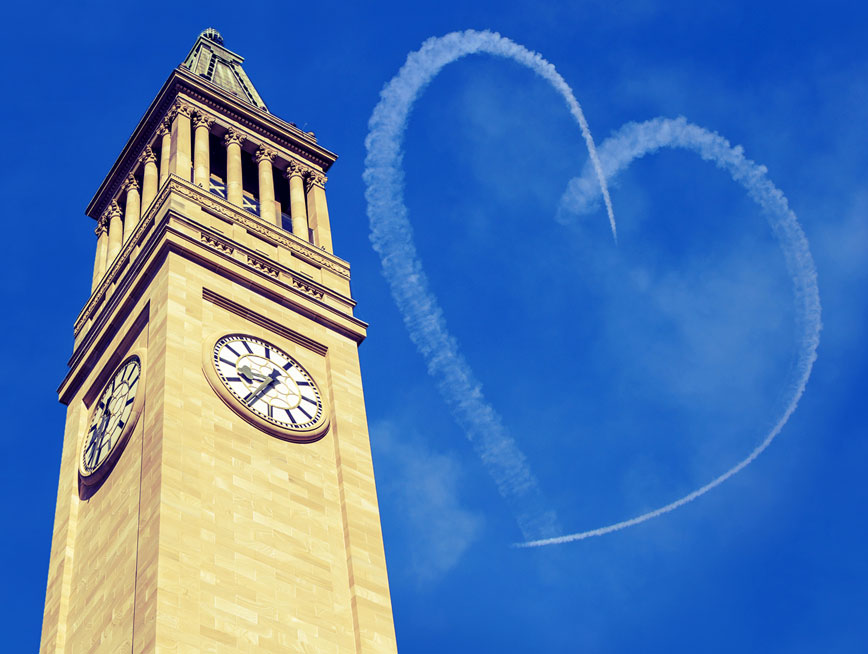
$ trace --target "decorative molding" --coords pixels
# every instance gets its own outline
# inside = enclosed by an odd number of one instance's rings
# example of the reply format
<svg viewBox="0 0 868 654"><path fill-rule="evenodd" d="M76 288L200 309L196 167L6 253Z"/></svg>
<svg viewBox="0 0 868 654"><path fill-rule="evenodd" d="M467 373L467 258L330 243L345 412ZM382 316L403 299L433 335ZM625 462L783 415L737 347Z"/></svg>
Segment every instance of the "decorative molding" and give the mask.
<svg viewBox="0 0 868 654"><path fill-rule="evenodd" d="M317 288L303 279L292 275L290 277L292 286L317 299L322 300L324 296L324 291Z"/></svg>
<svg viewBox="0 0 868 654"><path fill-rule="evenodd" d="M261 163L265 161L272 163L276 155L276 151L267 147L261 144L255 153L254 158L257 164Z"/></svg>
<svg viewBox="0 0 868 654"><path fill-rule="evenodd" d="M108 229L108 217L104 213L97 222L97 226L94 233L99 238L102 234L107 233Z"/></svg>
<svg viewBox="0 0 868 654"><path fill-rule="evenodd" d="M245 216L236 218L237 222L246 228L259 234L286 247L301 258L321 267L331 270L341 276L350 279L348 267L341 266L318 253L312 245L302 245L287 238L259 222Z"/></svg>
<svg viewBox="0 0 868 654"><path fill-rule="evenodd" d="M112 200L108 207L104 212L101 217L103 219L108 223L115 217L120 218L122 214L122 212L118 203L117 200Z"/></svg>
<svg viewBox="0 0 868 654"><path fill-rule="evenodd" d="M210 129L214 122L215 118L209 114L208 114L197 108L193 116L193 123L195 128L202 126L210 130Z"/></svg>
<svg viewBox="0 0 868 654"><path fill-rule="evenodd" d="M156 163L157 159L155 154L150 145L145 146L144 150L140 156L139 155L138 161L144 163L150 163L148 162Z"/></svg>
<svg viewBox="0 0 868 654"><path fill-rule="evenodd" d="M271 276L276 278L280 275L278 269L266 262L248 254L247 257L247 262L250 266Z"/></svg>
<svg viewBox="0 0 868 654"><path fill-rule="evenodd" d="M295 237L291 238L283 232L260 221L253 215L202 189L175 179L171 178L162 188L169 189L197 202L205 208L257 234L273 244L282 245L301 258L315 265L326 268L347 279L351 278L349 266L322 254L318 248ZM156 200L151 206L157 206Z"/></svg>
<svg viewBox="0 0 868 654"><path fill-rule="evenodd" d="M177 113L188 118L192 117L195 107L187 102L176 98L175 102L173 106L173 110Z"/></svg>
<svg viewBox="0 0 868 654"><path fill-rule="evenodd" d="M108 291L126 267L134 250L154 224L156 214L171 193L176 193L193 200L209 211L254 232L268 242L286 247L293 255L314 265L325 268L346 279L351 278L348 265L321 252L312 245L280 232L277 228L262 223L254 216L203 190L171 174L166 183L162 187L130 237L123 245L115 260L110 264L97 288L93 292L74 325L74 334L76 338L87 323L95 314L105 299ZM99 218L107 227L113 216L120 218L122 213L117 201L113 201ZM277 277L275 267L265 264L275 272L269 274Z"/></svg>
<svg viewBox="0 0 868 654"><path fill-rule="evenodd" d="M166 113L164 121L170 129L176 117L179 115L189 118L191 117L194 110L194 106L176 97L173 103Z"/></svg>
<svg viewBox="0 0 868 654"><path fill-rule="evenodd" d="M304 178L305 180L305 190L309 191L314 185L324 189L327 178L324 174L314 170L308 170Z"/></svg>
<svg viewBox="0 0 868 654"><path fill-rule="evenodd" d="M214 237L204 232L200 233L200 241L214 248L231 255L234 251L234 247L222 240Z"/></svg>
<svg viewBox="0 0 868 654"><path fill-rule="evenodd" d="M311 339L277 322L257 313L242 305L222 296L207 288L203 288L203 299L209 302L283 337L324 357L328 351L327 346Z"/></svg>
<svg viewBox="0 0 868 654"><path fill-rule="evenodd" d="M232 127L230 127L224 136L224 145L228 146L234 143L240 146L248 139L242 131Z"/></svg>
<svg viewBox="0 0 868 654"><path fill-rule="evenodd" d="M293 176L297 176L302 177L306 174L310 173L313 169L297 161L292 160L289 161L286 169L283 174L287 180Z"/></svg>
<svg viewBox="0 0 868 654"><path fill-rule="evenodd" d="M302 157L309 159L321 167L328 167L334 162L320 156L317 150L329 151L317 144L315 137L301 130L295 125L287 122L274 115L252 106L244 106L244 111L255 111L263 118L278 123L277 127L292 134L300 143L294 142L271 127L267 128L260 124L249 119L239 112L223 103L217 103L213 98L209 97L198 91L184 86L183 91L190 97L217 111L226 118L242 125L263 136L277 142L279 146ZM301 142L312 147L309 149L301 146Z"/></svg>
<svg viewBox="0 0 868 654"><path fill-rule="evenodd" d="M168 133L171 133L172 124L173 124L175 116L177 115L177 111L176 107L172 106L167 110L162 122L163 126L167 129Z"/></svg>
<svg viewBox="0 0 868 654"><path fill-rule="evenodd" d="M276 116L237 99L228 92L210 87L209 83L186 69L180 68L174 71L135 131L87 208L87 215L96 218L105 208L110 199L116 195L124 178L135 166L137 156L159 131L160 123L164 121L173 104L180 98L183 102L193 102L209 110L218 117L218 122L225 127L232 121L257 136L257 140L269 140L279 149L281 158L290 159L289 152L324 170L330 167L337 156L319 145L306 133Z"/></svg>

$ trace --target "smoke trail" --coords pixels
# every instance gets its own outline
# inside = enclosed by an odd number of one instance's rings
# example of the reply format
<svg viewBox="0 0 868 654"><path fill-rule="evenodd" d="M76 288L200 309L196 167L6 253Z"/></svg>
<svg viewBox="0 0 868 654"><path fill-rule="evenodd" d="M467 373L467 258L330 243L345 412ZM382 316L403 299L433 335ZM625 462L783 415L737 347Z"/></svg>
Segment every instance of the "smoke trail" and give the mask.
<svg viewBox="0 0 868 654"><path fill-rule="evenodd" d="M440 391L494 479L500 493L511 505L525 539L559 533L554 512L547 510L537 482L514 440L508 435L501 418L485 400L481 387L448 331L439 304L431 292L414 245L403 196L402 144L409 113L419 94L444 66L472 53L486 53L511 59L525 66L550 83L566 102L570 112L579 124L605 201L613 237L617 238L614 216L603 174L588 126L580 106L569 87L554 67L539 55L494 32L469 30L427 40L418 51L411 53L398 73L384 88L369 123L364 177L373 248L380 254L383 271L412 340L426 360L429 373L438 381Z"/></svg>
<svg viewBox="0 0 868 654"><path fill-rule="evenodd" d="M671 503L628 520L584 532L521 543L517 547L532 547L570 542L605 534L641 523L683 506L723 483L755 460L774 440L795 410L808 382L816 355L821 327L821 308L815 268L808 242L785 196L766 176L767 169L746 158L740 146L733 146L719 135L687 122L684 117L673 119L658 118L642 123L628 123L599 147L600 159L607 177L611 178L624 169L634 160L665 147L690 149L729 173L735 182L740 183L765 214L783 252L794 289L797 327L800 334L800 349L788 386L790 399L777 421L761 443L744 459L727 471L702 487ZM562 198L558 214L558 221L566 222L568 215L590 210L597 198L591 171L587 166L582 176L571 180Z"/></svg>

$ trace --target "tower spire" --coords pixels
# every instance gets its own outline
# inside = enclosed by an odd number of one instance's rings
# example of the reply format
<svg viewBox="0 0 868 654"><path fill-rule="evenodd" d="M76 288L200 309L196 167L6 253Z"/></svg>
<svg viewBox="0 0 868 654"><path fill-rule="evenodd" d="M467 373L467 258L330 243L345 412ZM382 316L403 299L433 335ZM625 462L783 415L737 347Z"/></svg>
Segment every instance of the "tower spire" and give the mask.
<svg viewBox="0 0 868 654"><path fill-rule="evenodd" d="M269 111L242 67L243 57L225 48L223 37L215 28L209 27L199 35L193 47L181 66L237 97L262 110Z"/></svg>

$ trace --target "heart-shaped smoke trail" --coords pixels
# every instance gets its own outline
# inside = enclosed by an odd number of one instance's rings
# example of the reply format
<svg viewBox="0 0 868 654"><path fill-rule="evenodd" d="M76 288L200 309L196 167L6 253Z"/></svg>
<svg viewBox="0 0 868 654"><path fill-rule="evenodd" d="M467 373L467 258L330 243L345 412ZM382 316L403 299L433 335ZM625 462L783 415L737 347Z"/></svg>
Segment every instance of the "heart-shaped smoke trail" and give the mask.
<svg viewBox="0 0 868 654"><path fill-rule="evenodd" d="M500 416L484 398L481 387L448 330L440 306L431 291L415 248L403 196L402 143L408 117L414 102L424 88L444 66L472 53L486 53L511 59L527 67L554 86L563 98L579 125L597 173L602 195L606 203L612 231L616 238L614 214L589 129L580 106L568 85L552 66L539 55L493 32L468 30L430 39L417 51L410 54L399 72L384 88L370 120L364 177L372 244L380 256L384 273L413 342L427 361L428 371L437 381L440 392L493 478L501 495L510 505L525 538L537 538L560 533L555 513L548 509L536 479L527 466L525 457L507 431Z"/></svg>
<svg viewBox="0 0 868 654"><path fill-rule="evenodd" d="M820 339L821 323L821 306L814 262L807 239L784 195L767 177L767 169L746 158L740 146L733 146L721 136L688 122L684 117L674 119L658 118L641 123L628 123L601 144L598 151L607 179L611 179L635 160L665 147L691 150L729 173L733 180L740 183L766 216L781 249L793 284L799 345L795 364L787 381L785 407L764 440L745 458L720 476L678 500L630 519L599 528L557 537L527 542L520 545L527 547L569 542L605 534L638 524L671 511L692 501L724 482L755 460L774 440L795 410L810 377ZM582 175L571 180L561 200L557 220L565 224L576 214L591 210L599 197L592 170L587 166Z"/></svg>
<svg viewBox="0 0 868 654"><path fill-rule="evenodd" d="M437 380L440 392L496 482L500 493L512 508L528 546L559 543L600 535L639 523L683 505L715 487L743 468L764 450L789 418L804 390L816 354L820 327L820 305L813 262L806 240L783 195L765 178L765 169L744 158L740 148L733 148L723 138L682 121L655 121L629 127L608 141L602 165L580 108L567 84L548 62L514 42L491 32L466 31L428 40L419 51L410 54L398 74L385 87L369 123L365 177L372 244L382 260L383 271L412 340L426 360L429 373ZM538 484L517 444L508 434L498 413L485 400L480 386L446 326L441 309L429 286L417 254L403 198L402 141L410 110L421 91L444 66L468 54L480 52L506 57L525 65L552 84L563 97L580 127L590 155L590 166L581 177L572 181L562 201L559 220L603 196L613 233L616 237L614 217L605 180L636 158L662 147L687 147L729 171L766 212L786 256L796 291L802 342L789 405L765 440L744 460L723 475L694 492L670 504L627 521L566 536L553 536L560 531L554 512L548 509Z"/></svg>

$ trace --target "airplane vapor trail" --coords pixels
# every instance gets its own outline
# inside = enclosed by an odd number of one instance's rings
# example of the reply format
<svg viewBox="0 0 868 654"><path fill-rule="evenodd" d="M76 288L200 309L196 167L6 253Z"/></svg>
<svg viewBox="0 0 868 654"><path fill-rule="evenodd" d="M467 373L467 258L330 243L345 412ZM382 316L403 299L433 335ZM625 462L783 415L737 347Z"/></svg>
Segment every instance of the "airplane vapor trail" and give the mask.
<svg viewBox="0 0 868 654"><path fill-rule="evenodd" d="M520 543L516 547L536 547L580 540L613 532L647 521L687 504L728 480L756 459L774 440L795 410L805 390L816 356L822 326L820 300L815 267L807 239L784 195L766 176L766 168L746 158L740 146L733 146L721 136L690 123L683 116L676 119L657 118L643 123L629 123L600 145L598 152L607 178L611 179L635 160L665 147L689 149L729 173L733 180L741 184L765 214L782 250L793 285L796 307L797 332L801 335L796 363L788 383L789 400L777 421L760 444L744 459L715 479L678 500L630 519L592 530ZM571 180L561 200L558 216L559 222L566 222L569 215L587 211L592 208L598 195L593 183L593 171L587 167L582 175Z"/></svg>
<svg viewBox="0 0 868 654"><path fill-rule="evenodd" d="M536 479L527 466L525 457L505 428L501 417L485 399L480 385L448 330L441 308L431 291L415 247L403 197L402 144L409 114L418 96L443 67L469 54L485 53L510 59L529 68L552 85L565 100L570 112L579 124L606 205L613 237L617 238L614 216L604 176L585 117L570 88L553 66L539 55L494 32L467 30L427 40L418 51L410 53L396 76L384 87L370 120L364 176L372 245L380 256L383 271L412 340L426 361L429 374L438 381L439 390L495 481L501 495L511 505L524 538L540 537L560 533L555 513L548 509Z"/></svg>

